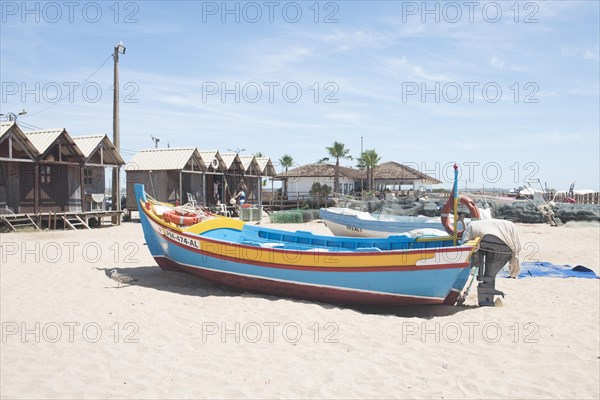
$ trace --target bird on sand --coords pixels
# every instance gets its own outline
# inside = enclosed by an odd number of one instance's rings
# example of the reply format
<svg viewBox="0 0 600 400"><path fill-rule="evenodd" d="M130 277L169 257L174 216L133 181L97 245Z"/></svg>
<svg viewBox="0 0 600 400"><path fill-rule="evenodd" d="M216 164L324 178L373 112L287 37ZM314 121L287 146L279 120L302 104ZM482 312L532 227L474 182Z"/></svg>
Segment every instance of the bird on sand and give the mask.
<svg viewBox="0 0 600 400"><path fill-rule="evenodd" d="M132 282L137 280L125 274L117 272L117 269L110 270L112 271L105 270L105 274L111 279L117 282L118 283L118 287L121 287L121 284L124 284Z"/></svg>

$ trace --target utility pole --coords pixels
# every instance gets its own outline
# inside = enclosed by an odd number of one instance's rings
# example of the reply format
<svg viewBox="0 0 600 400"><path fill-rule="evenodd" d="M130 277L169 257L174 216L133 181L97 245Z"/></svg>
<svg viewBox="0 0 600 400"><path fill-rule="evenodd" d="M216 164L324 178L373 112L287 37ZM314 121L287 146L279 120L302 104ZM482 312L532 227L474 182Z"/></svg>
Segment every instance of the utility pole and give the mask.
<svg viewBox="0 0 600 400"><path fill-rule="evenodd" d="M120 152L119 112L119 83L118 68L119 54L125 54L126 49L122 42L118 42L120 43L114 47L113 60L114 58L114 70L113 93L113 143L117 151ZM113 167L112 188L112 209L116 211L121 211L120 180L120 167ZM120 226L120 213L112 218L112 223Z"/></svg>

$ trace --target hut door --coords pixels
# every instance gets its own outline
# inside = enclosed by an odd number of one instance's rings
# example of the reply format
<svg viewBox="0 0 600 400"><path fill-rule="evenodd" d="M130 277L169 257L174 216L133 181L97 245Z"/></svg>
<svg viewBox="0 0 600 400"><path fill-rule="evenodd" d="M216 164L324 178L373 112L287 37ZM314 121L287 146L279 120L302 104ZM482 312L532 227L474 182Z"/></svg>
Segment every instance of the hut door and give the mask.
<svg viewBox="0 0 600 400"><path fill-rule="evenodd" d="M32 163L23 163L22 168L22 175L20 185L20 206L17 212L22 213L34 213L35 193L35 171L36 165Z"/></svg>
<svg viewBox="0 0 600 400"><path fill-rule="evenodd" d="M59 211L66 211L66 204L67 198L66 193L68 189L67 186L67 171L65 166L61 165L46 165L42 164L40 167L40 212Z"/></svg>

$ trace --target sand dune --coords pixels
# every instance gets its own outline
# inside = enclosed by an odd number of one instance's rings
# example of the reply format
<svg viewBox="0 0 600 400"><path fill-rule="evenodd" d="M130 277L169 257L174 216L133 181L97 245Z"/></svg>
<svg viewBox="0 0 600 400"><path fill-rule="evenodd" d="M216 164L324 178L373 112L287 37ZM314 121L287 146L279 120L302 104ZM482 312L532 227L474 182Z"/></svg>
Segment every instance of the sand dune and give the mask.
<svg viewBox="0 0 600 400"><path fill-rule="evenodd" d="M498 281L497 287L508 294L500 308L477 308L474 289L464 307L415 307L396 309L358 309L286 299L238 291L182 274L160 271L145 247L140 224L130 223L117 227L86 231L3 234L0 274L2 334L0 391L2 398L430 398L596 398L600 397L599 280L542 278ZM523 241L531 244L527 258L589 267L599 272L600 231L597 225L554 227L543 225L519 225ZM132 285L120 288L104 274L104 268L116 269L139 280ZM314 221L300 229L325 232L327 227ZM297 229L295 225L282 225L278 228Z"/></svg>

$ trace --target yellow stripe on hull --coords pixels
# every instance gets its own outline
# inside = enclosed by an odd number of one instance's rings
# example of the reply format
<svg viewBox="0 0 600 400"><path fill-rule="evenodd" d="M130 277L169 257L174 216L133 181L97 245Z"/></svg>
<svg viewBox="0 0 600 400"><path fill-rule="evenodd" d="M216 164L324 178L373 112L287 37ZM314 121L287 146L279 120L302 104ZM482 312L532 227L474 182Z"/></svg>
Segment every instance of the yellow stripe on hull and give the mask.
<svg viewBox="0 0 600 400"><path fill-rule="evenodd" d="M232 244L196 236L212 230L226 228L241 231L245 223L239 220L224 217L204 221L190 227L182 229L175 224L167 222L150 211L146 213L153 223L157 225L156 230L164 237L191 249L203 253L208 256L225 259L229 261L241 261L253 263L322 268L346 268L350 270L354 268L403 267L412 267L420 265L435 265L452 264L468 262L470 255L477 244L478 238L467 242L466 246L471 247L470 251L456 251L451 248L447 250L438 248L407 250L401 250L383 253L376 251L353 252L341 249L337 251L330 248L323 248L307 250L293 249L293 244L287 244L287 249L281 249L239 244ZM169 230L177 232L171 234Z"/></svg>

